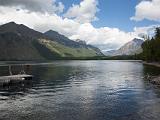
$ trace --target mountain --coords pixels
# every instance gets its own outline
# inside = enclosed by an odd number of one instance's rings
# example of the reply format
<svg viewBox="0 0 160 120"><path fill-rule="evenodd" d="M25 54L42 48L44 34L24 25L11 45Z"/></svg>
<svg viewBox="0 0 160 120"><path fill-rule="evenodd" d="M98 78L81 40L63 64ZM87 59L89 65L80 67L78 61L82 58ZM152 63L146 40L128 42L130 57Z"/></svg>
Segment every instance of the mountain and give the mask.
<svg viewBox="0 0 160 120"><path fill-rule="evenodd" d="M18 35L23 36L30 38L44 38L44 35L43 34L28 27L22 24L16 24L15 22L11 22L0 26L0 33L6 33L6 32L18 34Z"/></svg>
<svg viewBox="0 0 160 120"><path fill-rule="evenodd" d="M81 56L86 57L91 55L92 56L103 56L103 54L100 49L91 45L86 44L86 42L82 40L74 40L76 41L71 40L63 35L59 34L59 33L52 30L50 30L44 33L49 39L50 39L57 42L58 43L67 47L75 49L77 51L72 51L74 52L73 55L79 57ZM80 56L77 54L81 54ZM70 54L70 52L67 53Z"/></svg>
<svg viewBox="0 0 160 120"><path fill-rule="evenodd" d="M116 51L117 50L109 50L111 51L106 51L103 53L107 56L113 56Z"/></svg>
<svg viewBox="0 0 160 120"><path fill-rule="evenodd" d="M61 44L69 47L79 47L80 45L80 44L72 40L71 40L63 35L62 35L55 31L51 30L48 31L43 34L46 35L48 38Z"/></svg>
<svg viewBox="0 0 160 120"><path fill-rule="evenodd" d="M82 45L81 43L73 41L62 35L58 33L53 31L49 31L45 33L42 33L34 30L22 24L17 24L13 22L11 22L0 26L0 60L39 60L54 59L58 59L64 57L91 57L101 55L103 55L99 49L89 45Z"/></svg>
<svg viewBox="0 0 160 120"><path fill-rule="evenodd" d="M104 53L106 56L112 56L127 55L132 55L137 54L142 52L142 50L141 46L144 41L140 39L134 38L136 39L134 39L131 41L127 43L117 50L108 51Z"/></svg>
<svg viewBox="0 0 160 120"><path fill-rule="evenodd" d="M77 39L74 41L81 43L79 44L83 44L86 45L87 43L85 41L78 39Z"/></svg>

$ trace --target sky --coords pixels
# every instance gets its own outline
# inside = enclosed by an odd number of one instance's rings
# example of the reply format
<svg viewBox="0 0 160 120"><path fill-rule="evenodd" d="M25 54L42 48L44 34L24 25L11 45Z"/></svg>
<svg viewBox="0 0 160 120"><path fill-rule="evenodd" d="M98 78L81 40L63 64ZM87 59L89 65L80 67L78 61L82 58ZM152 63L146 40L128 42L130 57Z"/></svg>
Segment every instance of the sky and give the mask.
<svg viewBox="0 0 160 120"><path fill-rule="evenodd" d="M117 49L126 43L130 41L135 38L140 38L142 35L151 34L153 33L155 27L160 26L160 0L0 0L0 24L5 24L5 23L13 21L19 24L23 24L38 31L43 32L51 29L60 33L64 35L73 40L78 39L85 40L89 44L94 45L98 47L103 51L105 51Z"/></svg>

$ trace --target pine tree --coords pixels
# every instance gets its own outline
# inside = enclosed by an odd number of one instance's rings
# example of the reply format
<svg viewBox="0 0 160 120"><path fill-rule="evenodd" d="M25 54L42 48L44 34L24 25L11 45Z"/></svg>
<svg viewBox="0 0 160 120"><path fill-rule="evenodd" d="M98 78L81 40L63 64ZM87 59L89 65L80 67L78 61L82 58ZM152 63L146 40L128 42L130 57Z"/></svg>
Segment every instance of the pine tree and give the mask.
<svg viewBox="0 0 160 120"><path fill-rule="evenodd" d="M154 62L152 61L156 62L155 61L157 62L158 61L159 63L160 59L160 28L156 28L155 32L155 36L151 39L148 38L142 45L143 53L141 54L143 59L144 60L150 62Z"/></svg>

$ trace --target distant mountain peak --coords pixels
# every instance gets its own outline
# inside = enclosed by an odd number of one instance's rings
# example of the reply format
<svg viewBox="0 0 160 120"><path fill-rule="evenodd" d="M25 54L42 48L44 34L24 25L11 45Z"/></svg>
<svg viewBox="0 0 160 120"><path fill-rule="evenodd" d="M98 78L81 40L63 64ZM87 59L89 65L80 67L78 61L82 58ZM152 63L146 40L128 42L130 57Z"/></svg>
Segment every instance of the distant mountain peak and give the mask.
<svg viewBox="0 0 160 120"><path fill-rule="evenodd" d="M0 26L1 30L3 27L3 30L8 31L7 30L7 28L9 32L10 31L12 30L12 32L15 32L15 30L20 28L21 26L22 28L22 24L18 24L14 22L11 22L4 24ZM29 28L27 26L23 25L23 27ZM5 29L6 29L6 30L5 30Z"/></svg>
<svg viewBox="0 0 160 120"><path fill-rule="evenodd" d="M10 22L3 25L10 24L17 24L13 21Z"/></svg>
<svg viewBox="0 0 160 120"><path fill-rule="evenodd" d="M85 45L87 45L87 44L84 40L76 39L75 41Z"/></svg>
<svg viewBox="0 0 160 120"><path fill-rule="evenodd" d="M14 22L10 22L8 23L7 23L3 25L0 26L0 33L5 33L9 32L16 33L16 34L32 38L41 38L39 37L44 38L44 35L43 34L28 27L22 24L18 24Z"/></svg>
<svg viewBox="0 0 160 120"><path fill-rule="evenodd" d="M1 25L1 27L20 27L18 26L28 27L22 24L18 24L12 21L13 22L11 22Z"/></svg>
<svg viewBox="0 0 160 120"><path fill-rule="evenodd" d="M128 43L125 44L117 50L113 51L108 51L103 54L111 56L126 55L132 55L137 54L141 52L142 52L142 50L141 46L144 41L142 39L134 38L133 40L128 42Z"/></svg>
<svg viewBox="0 0 160 120"><path fill-rule="evenodd" d="M59 34L57 31L52 30L49 30L45 32L45 34L50 33L51 33L54 34L52 33Z"/></svg>
<svg viewBox="0 0 160 120"><path fill-rule="evenodd" d="M144 41L143 40L138 38L135 38L131 41L139 43L143 43Z"/></svg>
<svg viewBox="0 0 160 120"><path fill-rule="evenodd" d="M52 40L53 40L64 45L71 47L80 47L80 43L77 42L69 39L69 38L55 31L51 30L48 31L44 33L44 34Z"/></svg>
<svg viewBox="0 0 160 120"><path fill-rule="evenodd" d="M1 28L4 27L2 28L6 27L9 28L7 27L11 28L9 27L15 27L19 25L14 22L10 22L5 24L4 24L0 26Z"/></svg>

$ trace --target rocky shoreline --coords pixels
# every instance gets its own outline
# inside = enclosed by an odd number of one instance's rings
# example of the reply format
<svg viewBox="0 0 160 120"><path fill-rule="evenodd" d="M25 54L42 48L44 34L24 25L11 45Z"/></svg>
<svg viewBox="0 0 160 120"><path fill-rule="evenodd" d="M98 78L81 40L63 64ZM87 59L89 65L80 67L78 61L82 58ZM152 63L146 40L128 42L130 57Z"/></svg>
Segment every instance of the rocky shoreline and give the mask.
<svg viewBox="0 0 160 120"><path fill-rule="evenodd" d="M150 66L160 67L160 63L156 62L143 62L145 61L141 62L146 65L152 65Z"/></svg>
<svg viewBox="0 0 160 120"><path fill-rule="evenodd" d="M150 76L149 79L152 84L160 85L160 75L158 76L153 76L155 77ZM152 65L150 66L160 67L160 63L156 62L149 62L151 63L145 62L143 61L142 63L146 65Z"/></svg>
<svg viewBox="0 0 160 120"><path fill-rule="evenodd" d="M158 77L155 77L149 81L152 83L158 85L160 85L160 76L156 76Z"/></svg>

